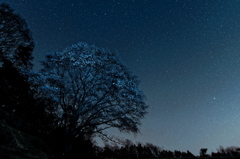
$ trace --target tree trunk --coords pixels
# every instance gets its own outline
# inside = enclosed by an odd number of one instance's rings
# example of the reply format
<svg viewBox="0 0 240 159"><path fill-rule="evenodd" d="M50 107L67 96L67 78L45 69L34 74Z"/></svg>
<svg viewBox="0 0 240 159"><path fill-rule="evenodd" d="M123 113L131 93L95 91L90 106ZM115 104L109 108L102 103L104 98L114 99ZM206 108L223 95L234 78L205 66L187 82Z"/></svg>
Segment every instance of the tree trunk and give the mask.
<svg viewBox="0 0 240 159"><path fill-rule="evenodd" d="M71 159L73 156L72 152L72 148L74 143L74 139L71 135L71 137L66 137L66 141L64 146L65 146L64 158L67 159Z"/></svg>

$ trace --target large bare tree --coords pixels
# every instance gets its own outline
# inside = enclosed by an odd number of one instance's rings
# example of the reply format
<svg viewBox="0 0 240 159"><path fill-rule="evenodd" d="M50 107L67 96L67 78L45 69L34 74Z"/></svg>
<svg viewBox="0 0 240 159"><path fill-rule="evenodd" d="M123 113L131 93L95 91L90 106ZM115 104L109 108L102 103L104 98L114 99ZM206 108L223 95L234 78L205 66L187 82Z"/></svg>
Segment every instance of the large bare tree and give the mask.
<svg viewBox="0 0 240 159"><path fill-rule="evenodd" d="M140 119L143 118L146 113L147 106L144 101L144 94L138 89L139 82L136 76L135 76L125 67L114 53L98 48L94 46L90 46L85 43L78 43L67 48L61 52L54 52L47 55L46 60L42 63L44 67L41 72L44 85L41 87L42 93L51 98L55 101L56 105L55 113L58 118L58 127L64 128L66 134L69 138L70 143L80 135L93 134L97 133L102 134L103 130L114 127L124 132L131 132L136 133L139 131ZM71 149L71 144L69 144L67 149Z"/></svg>

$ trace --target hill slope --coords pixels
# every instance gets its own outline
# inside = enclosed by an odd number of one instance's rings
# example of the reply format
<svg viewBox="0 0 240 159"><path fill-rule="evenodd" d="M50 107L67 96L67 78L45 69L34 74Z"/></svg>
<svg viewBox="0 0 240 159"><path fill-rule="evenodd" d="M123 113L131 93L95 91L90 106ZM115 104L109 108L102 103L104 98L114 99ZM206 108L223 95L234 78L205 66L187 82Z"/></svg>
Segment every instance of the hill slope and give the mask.
<svg viewBox="0 0 240 159"><path fill-rule="evenodd" d="M8 125L0 121L0 158L7 159L48 159L49 157L47 153L46 152L47 148L45 143L40 139L32 136L20 131L15 129Z"/></svg>

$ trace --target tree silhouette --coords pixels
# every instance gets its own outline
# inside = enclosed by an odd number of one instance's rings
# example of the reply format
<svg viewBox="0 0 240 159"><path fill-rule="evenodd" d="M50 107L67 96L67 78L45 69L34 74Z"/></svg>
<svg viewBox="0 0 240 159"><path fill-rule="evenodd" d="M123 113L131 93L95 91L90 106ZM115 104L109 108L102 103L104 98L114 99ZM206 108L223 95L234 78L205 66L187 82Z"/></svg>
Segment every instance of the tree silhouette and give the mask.
<svg viewBox="0 0 240 159"><path fill-rule="evenodd" d="M40 82L42 82L42 86L39 91L47 96L52 98L55 102L56 110L55 114L58 118L58 126L64 129L66 137L68 142L65 146L67 152L71 150L73 141L79 136L84 136L88 137L94 134L103 134L103 130L113 127L118 128L120 131L138 133L139 129L140 119L144 117L147 107L144 102L144 97L142 93L138 88L138 80L119 60L116 55L108 51L98 48L94 46L90 46L85 43L78 43L67 48L61 52L55 52L47 55L46 60L42 63L44 67L41 71L42 75Z"/></svg>
<svg viewBox="0 0 240 159"><path fill-rule="evenodd" d="M207 148L201 148L199 153L201 157L206 157Z"/></svg>
<svg viewBox="0 0 240 159"><path fill-rule="evenodd" d="M46 116L45 107L45 101L35 98L35 91L32 89L34 84L29 82L29 77L32 67L32 54L34 43L32 37L25 21L20 15L14 13L14 12L7 4L3 3L0 6L0 110L2 113L1 119L7 121L12 126L16 126L20 129L22 129L34 132L43 132L43 127L49 125L50 121L45 121L50 119L49 116Z"/></svg>
<svg viewBox="0 0 240 159"><path fill-rule="evenodd" d="M186 157L193 158L196 156L194 155L189 151L187 149Z"/></svg>
<svg viewBox="0 0 240 159"><path fill-rule="evenodd" d="M176 158L180 158L182 156L182 152L177 150L174 151L174 155Z"/></svg>
<svg viewBox="0 0 240 159"><path fill-rule="evenodd" d="M21 76L21 75L12 64L10 61L6 60L5 60L2 67L0 67L0 75L1 73L0 80L0 104L3 110L5 110L10 117L15 113L19 111L19 109L22 109L21 105L26 102L25 99L28 98L28 85L23 76Z"/></svg>
<svg viewBox="0 0 240 159"><path fill-rule="evenodd" d="M7 60L11 62L12 62L13 66L20 69L30 70L32 67L32 52L34 47L34 43L30 32L24 19L19 15L14 13L12 9L7 4L3 3L1 4L0 5L0 63L3 64L3 62Z"/></svg>
<svg viewBox="0 0 240 159"><path fill-rule="evenodd" d="M229 147L223 148L225 147L221 146L217 149L217 153L212 152L212 156L215 157L234 158L239 158L240 156L240 147L231 146Z"/></svg>

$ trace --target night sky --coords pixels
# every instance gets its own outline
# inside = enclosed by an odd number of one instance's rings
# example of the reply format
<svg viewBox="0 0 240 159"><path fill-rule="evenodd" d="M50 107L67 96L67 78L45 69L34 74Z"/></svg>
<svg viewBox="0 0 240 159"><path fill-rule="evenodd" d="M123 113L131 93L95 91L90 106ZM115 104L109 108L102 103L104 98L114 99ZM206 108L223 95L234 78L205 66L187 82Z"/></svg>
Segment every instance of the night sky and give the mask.
<svg viewBox="0 0 240 159"><path fill-rule="evenodd" d="M61 50L70 45L81 41L101 47L116 51L124 63L141 81L140 88L146 96L149 107L147 116L142 120L141 133L136 136L124 134L123 137L142 142L149 142L171 151L175 150L188 151L198 155L200 148L208 148L208 154L220 146L240 146L240 1L236 0L2 0L6 2L25 19L33 35L35 43L34 57L35 71L41 68L39 61L44 60L45 53L55 50Z"/></svg>

